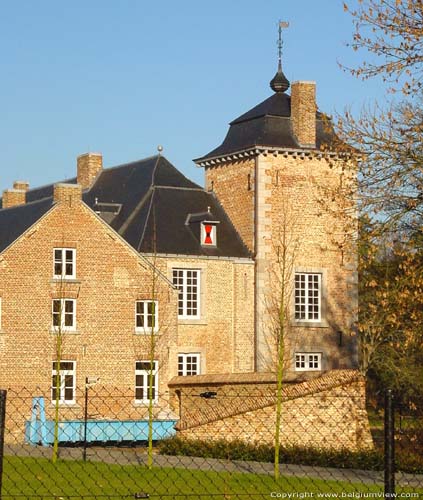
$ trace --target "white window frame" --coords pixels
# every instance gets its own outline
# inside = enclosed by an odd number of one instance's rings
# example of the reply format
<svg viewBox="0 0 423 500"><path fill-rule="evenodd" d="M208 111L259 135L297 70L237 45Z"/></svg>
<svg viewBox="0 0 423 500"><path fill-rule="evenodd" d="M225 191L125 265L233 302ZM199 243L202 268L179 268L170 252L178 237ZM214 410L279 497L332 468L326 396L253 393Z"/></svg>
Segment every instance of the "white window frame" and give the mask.
<svg viewBox="0 0 423 500"><path fill-rule="evenodd" d="M323 277L321 272L301 272L295 272L294 281L294 322L317 323L322 323L322 287ZM312 298L309 294L316 290L312 287L310 287L309 278L312 277L317 277L317 305L318 309L317 311L318 315L317 318L310 317L314 312L310 310L314 306L311 302ZM297 288L297 277L301 276L305 276L304 284L304 288ZM299 309L302 305L305 308L304 313L305 317L297 317L303 313ZM299 292L304 291L304 296L296 292ZM304 299L304 303L300 302L303 297Z"/></svg>
<svg viewBox="0 0 423 500"><path fill-rule="evenodd" d="M53 249L53 279L62 279L64 280L69 279L76 279L76 248L63 248L57 247ZM66 266L67 262L66 257L66 252L72 252L72 274L66 274ZM62 273L57 275L56 271L56 264L61 264ZM61 252L61 259L56 259L56 251Z"/></svg>
<svg viewBox="0 0 423 500"><path fill-rule="evenodd" d="M59 395L60 396L58 401L60 405L70 405L76 403L76 361L70 360L61 360L59 364L66 363L72 363L72 369L59 369L60 382ZM53 384L53 377L55 378L57 374L56 365L56 361L52 361L52 368L51 379L52 383L51 388L51 400L52 404L56 404L56 400L53 396L53 391L55 390L55 386ZM72 400L65 399L65 390L70 388L72 389ZM72 386L66 386L66 376L72 376Z"/></svg>
<svg viewBox="0 0 423 500"><path fill-rule="evenodd" d="M172 282L179 291L178 300L178 319L200 319L201 315L201 269L181 268L172 268ZM188 273L195 273L196 277L196 298L195 296L196 304L196 314L188 314ZM182 273L182 284L175 283L175 277L179 282L179 276L175 276L175 273ZM179 313L180 309L182 309L182 314Z"/></svg>
<svg viewBox="0 0 423 500"><path fill-rule="evenodd" d="M148 385L149 381L150 369L148 368L143 368L137 369L137 363L146 363L150 365L151 361L147 360L137 360L135 363L135 388L134 393L135 399L135 403L140 403L145 404L149 403L148 392ZM154 359L153 364L154 390L154 394L153 403L158 403L158 361ZM137 388L141 388L146 396L141 399L137 398ZM142 385L137 385L137 375L144 377Z"/></svg>
<svg viewBox="0 0 423 500"><path fill-rule="evenodd" d="M76 331L76 299L62 298L52 299L52 330L57 332L59 331L63 332L68 331ZM68 326L65 323L66 315L69 315L69 313L66 313L66 303L68 302L73 304L72 309L71 318L72 316L72 325ZM55 314L59 314L60 320L60 326L54 324L54 318ZM58 313L54 310L54 306L56 302L60 302L60 308Z"/></svg>
<svg viewBox="0 0 423 500"><path fill-rule="evenodd" d="M178 353L178 376L186 376L201 375L201 353ZM188 371L187 366L188 362L188 358L194 358L196 361L197 369L196 373L187 373Z"/></svg>
<svg viewBox="0 0 423 500"><path fill-rule="evenodd" d="M217 227L216 222L211 222L203 221L201 224L201 244L202 246L211 247L216 247L217 245ZM210 237L212 242L210 243L206 243L205 241L206 233L205 226L211 226L211 230Z"/></svg>
<svg viewBox="0 0 423 500"><path fill-rule="evenodd" d="M296 352L295 354L294 363L295 371L322 371L322 353L314 352Z"/></svg>
<svg viewBox="0 0 423 500"><path fill-rule="evenodd" d="M146 300L137 300L135 303L135 331L138 333L143 333L147 334L152 332L157 333L159 329L159 325L158 314L159 312L158 301ZM148 305L153 303L155 304L154 309L154 323L153 330L148 324L148 318L152 316L152 314L150 315L148 311ZM138 318L142 318L142 320L145 326L137 326ZM138 303L143 305L141 314L138 311Z"/></svg>

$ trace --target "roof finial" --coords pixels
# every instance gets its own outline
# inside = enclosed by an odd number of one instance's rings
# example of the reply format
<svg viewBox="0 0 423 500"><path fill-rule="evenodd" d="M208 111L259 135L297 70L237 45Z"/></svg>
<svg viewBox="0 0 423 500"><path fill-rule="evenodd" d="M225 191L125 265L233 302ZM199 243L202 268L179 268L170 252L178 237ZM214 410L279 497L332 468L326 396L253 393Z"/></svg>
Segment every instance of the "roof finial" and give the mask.
<svg viewBox="0 0 423 500"><path fill-rule="evenodd" d="M271 88L276 92L285 92L289 87L289 82L285 76L282 71L282 50L283 46L282 35L282 29L289 28L289 23L284 21L279 21L278 26L278 40L277 44L278 50L278 70L276 74L270 83Z"/></svg>

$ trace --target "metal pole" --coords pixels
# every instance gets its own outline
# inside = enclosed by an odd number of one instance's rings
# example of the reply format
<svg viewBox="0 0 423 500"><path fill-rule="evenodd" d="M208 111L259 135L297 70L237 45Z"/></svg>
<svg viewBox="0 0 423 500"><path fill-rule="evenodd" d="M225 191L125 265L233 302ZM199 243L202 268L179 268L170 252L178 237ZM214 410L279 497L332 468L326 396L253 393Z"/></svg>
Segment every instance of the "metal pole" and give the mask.
<svg viewBox="0 0 423 500"><path fill-rule="evenodd" d="M385 400L384 431L384 490L385 498L393 498L395 491L395 463L394 420L395 415L394 412L393 397L392 390L390 389L386 391Z"/></svg>
<svg viewBox="0 0 423 500"><path fill-rule="evenodd" d="M83 461L86 461L87 451L87 430L88 410L88 377L86 378L85 389L85 398L84 419L84 427L83 446Z"/></svg>
<svg viewBox="0 0 423 500"><path fill-rule="evenodd" d="M6 400L7 390L0 390L0 500L2 497L2 485L3 469L4 447L5 424L6 416Z"/></svg>

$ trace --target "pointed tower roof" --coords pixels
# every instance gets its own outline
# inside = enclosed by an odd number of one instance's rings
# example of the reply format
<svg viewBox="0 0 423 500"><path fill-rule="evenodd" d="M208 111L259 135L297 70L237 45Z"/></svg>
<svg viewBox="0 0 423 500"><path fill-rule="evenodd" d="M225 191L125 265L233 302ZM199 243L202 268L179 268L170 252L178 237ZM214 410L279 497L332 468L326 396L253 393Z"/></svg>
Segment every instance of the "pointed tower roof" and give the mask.
<svg viewBox="0 0 423 500"><path fill-rule="evenodd" d="M311 148L300 144L294 132L291 114L291 96L285 92L291 87L289 82L282 69L282 44L281 29L288 27L288 23L279 22L278 57L278 67L275 75L270 82L270 86L274 94L231 122L228 132L221 145L214 149L204 156L193 160L200 166L207 166L214 163L215 158L219 161L230 155L235 157L239 154L243 156L253 154L256 149L264 148L289 150L320 149L330 149L338 141L329 118L316 110L316 141Z"/></svg>
<svg viewBox="0 0 423 500"><path fill-rule="evenodd" d="M282 71L278 71L270 84L275 93L234 120L230 122L230 127L221 145L214 149L204 156L193 160L200 166L205 166L205 162L230 155L253 150L257 148L272 148L293 150L304 149L298 142L293 130L291 114L291 96L286 93L289 83ZM317 110L316 115L316 149L327 149L339 142L337 138L329 118Z"/></svg>

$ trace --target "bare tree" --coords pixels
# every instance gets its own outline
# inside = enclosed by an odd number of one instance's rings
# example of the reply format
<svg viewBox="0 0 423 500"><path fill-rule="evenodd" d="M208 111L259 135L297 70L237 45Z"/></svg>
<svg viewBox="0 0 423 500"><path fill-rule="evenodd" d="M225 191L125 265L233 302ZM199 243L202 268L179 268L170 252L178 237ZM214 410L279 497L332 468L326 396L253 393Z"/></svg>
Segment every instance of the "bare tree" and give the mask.
<svg viewBox="0 0 423 500"><path fill-rule="evenodd" d="M147 264L146 268L149 274L147 289L147 312L145 316L141 334L136 337L135 348L137 355L147 355L148 362L147 377L147 407L148 431L147 466L151 469L153 465L153 448L155 409L154 407L158 397L156 390L156 379L160 371L164 370L169 363L168 358L169 354L167 333L169 329L170 319L168 315L168 307L170 295L169 290L170 283L165 283L158 263L157 248L157 229L155 208L152 199L151 213L152 221L151 256L144 258ZM156 363L159 357L158 368Z"/></svg>
<svg viewBox="0 0 423 500"><path fill-rule="evenodd" d="M344 2L344 10L350 12L353 18L354 28L353 40L350 45L353 50L367 52L370 57L362 62L357 68L349 68L352 74L361 78L366 79L380 75L386 81L392 84L391 90L397 89L399 84L402 91L407 94L418 91L422 88L423 38L423 5L421 0L360 0L357 9L352 9Z"/></svg>
<svg viewBox="0 0 423 500"><path fill-rule="evenodd" d="M299 243L295 228L296 218L288 201L284 199L279 216L280 224L272 238L271 245L271 256L269 260L267 269L268 279L268 290L264 299L265 304L262 328L268 332L267 340L269 353L272 353L269 368L276 373L276 405L274 445L275 449L274 458L274 472L275 478L279 478L279 461L281 434L282 412L282 394L284 377L290 362L290 352L289 345L292 341L292 301L294 282L294 265Z"/></svg>
<svg viewBox="0 0 423 500"><path fill-rule="evenodd" d="M66 378L62 374L62 364L66 333L71 322L73 327L75 319L74 303L72 299L67 299L67 284L66 280L67 266L72 266L71 275L74 271L73 251L65 248L62 244L62 248L54 249L55 254L58 251L59 259L54 254L54 272L57 282L57 292L52 304L52 327L54 360L53 365L56 373L52 377L52 399L54 402L54 422L53 439L52 462L56 463L58 456L60 404L66 397ZM67 252L71 252L72 256L70 260L67 257ZM73 309L68 311L69 306Z"/></svg>

